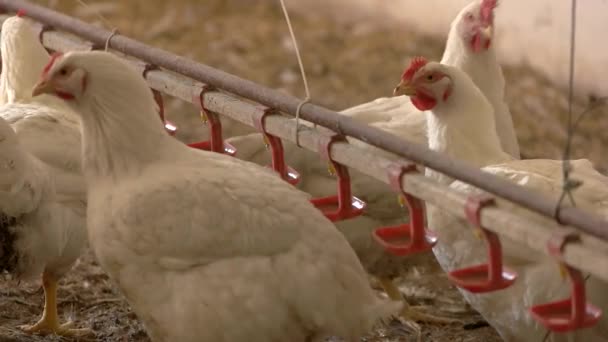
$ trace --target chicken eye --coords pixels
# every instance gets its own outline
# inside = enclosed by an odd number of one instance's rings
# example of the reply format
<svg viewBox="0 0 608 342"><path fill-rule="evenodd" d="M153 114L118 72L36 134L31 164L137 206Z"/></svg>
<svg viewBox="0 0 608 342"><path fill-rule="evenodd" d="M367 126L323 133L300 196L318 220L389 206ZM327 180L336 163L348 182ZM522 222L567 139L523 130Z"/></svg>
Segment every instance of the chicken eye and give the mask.
<svg viewBox="0 0 608 342"><path fill-rule="evenodd" d="M433 81L434 79L434 75L432 74L428 74L430 75L426 76L427 81Z"/></svg>
<svg viewBox="0 0 608 342"><path fill-rule="evenodd" d="M469 13L465 16L465 19L468 21L473 21L474 17L473 14Z"/></svg>
<svg viewBox="0 0 608 342"><path fill-rule="evenodd" d="M63 68L59 70L59 74L63 76L67 75L68 72L66 68Z"/></svg>

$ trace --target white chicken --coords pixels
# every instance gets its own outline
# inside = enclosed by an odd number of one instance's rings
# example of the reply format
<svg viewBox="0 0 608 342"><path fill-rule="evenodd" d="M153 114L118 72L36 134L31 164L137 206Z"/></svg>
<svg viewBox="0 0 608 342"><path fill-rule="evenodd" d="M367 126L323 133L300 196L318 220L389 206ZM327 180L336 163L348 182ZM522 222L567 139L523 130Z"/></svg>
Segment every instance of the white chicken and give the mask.
<svg viewBox="0 0 608 342"><path fill-rule="evenodd" d="M153 95L142 78L129 64L106 52L70 52L52 61L33 93L64 94L67 101L80 114L83 132L83 160L88 193L88 217L89 240L100 263L121 289L154 341L317 341L326 335L337 334L353 342L380 320L399 311L401 304L379 300L369 286L364 270L344 238L322 214L298 191L265 168L224 155L191 149L166 134L156 113Z"/></svg>
<svg viewBox="0 0 608 342"><path fill-rule="evenodd" d="M505 82L501 67L497 59L496 52L492 43L494 31L494 12L497 6L497 0L474 0L460 11L452 22L441 63L447 65L453 66L467 73L494 107L496 127L501 145L506 152L519 160L520 155L519 147L510 111L504 100ZM345 110L340 113L348 116L362 123L366 123L417 143L426 144L426 119L423 111L415 107L407 96L383 97Z"/></svg>
<svg viewBox="0 0 608 342"><path fill-rule="evenodd" d="M519 158L519 149L509 109L504 102L504 79L492 44L495 6L497 1L475 0L460 11L452 23L443 58L445 62L467 72L492 100L492 104L498 109L497 119L501 142L515 158ZM434 261L426 255L399 257L389 254L371 238L371 233L375 228L403 223L408 218L405 210L399 207L392 190L385 185L355 171L351 171L353 193L368 203L364 216L336 223L338 229L345 235L369 273L378 278L386 293L394 300L403 300L398 288L393 284L392 279L414 266L428 269L434 267ZM340 113L361 123L365 123L416 143L427 145L426 114L414 106L406 95L387 98L381 98L345 110ZM336 189L335 178L328 174L326 166L316 154L297 148L294 144L285 143L285 155L290 165L303 176L298 188L316 197L330 196ZM268 155L260 134L252 134L227 140L239 150L237 157L263 165L269 164ZM407 306L402 316L409 319L439 323L454 322L425 314ZM393 160L394 155L354 139L348 139L353 144Z"/></svg>
<svg viewBox="0 0 608 342"><path fill-rule="evenodd" d="M491 105L467 75L456 68L416 58L409 67L407 75L396 88L396 93L410 96L414 104L427 110L429 145L431 149L468 162L487 172L508 179L521 186L533 189L556 199L561 195L562 181L561 160L516 160L502 151L498 137L495 131ZM499 291L479 294L461 290L466 299L499 333L505 341L540 341L545 333L544 328L535 322L527 310L533 305L553 301L567 296L569 287L567 280L562 279L557 271L556 261L509 239L502 238L504 263L514 269L520 276L512 287ZM444 270L450 271L485 261L487 257L484 243L474 237L473 230L464 220L459 219L432 205L427 205L428 223L438 234L439 241L433 251ZM608 179L595 171L587 159L572 161L576 178L585 181L575 194L579 206L603 216L608 217ZM592 277L587 280L587 295L590 301L601 308L608 309L608 285ZM606 317L596 327L578 331L569 341L606 341L608 334ZM427 168L426 173L431 177L458 190L469 193L480 193L480 190ZM553 337L555 341L567 341L567 336L559 335ZM511 204L514 212L522 210Z"/></svg>
<svg viewBox="0 0 608 342"><path fill-rule="evenodd" d="M36 229L20 232L20 234L47 234L44 238L51 248L59 249L60 255L49 255L47 251L32 244L31 250L18 250L19 255L28 255L37 262L36 267L44 264L43 285L45 292L45 309L41 320L35 325L22 327L25 331L34 333L52 333L62 335L79 335L89 332L85 329L70 329L69 325L58 325L56 292L59 279L67 272L77 259L86 243L86 190L80 164L80 130L78 118L63 102L51 96L42 96L32 100L31 91L49 58L48 54L39 42L31 26L25 18L12 17L3 22L1 37L2 71L0 78L0 102L4 105L0 110L0 116L10 124L17 135L21 148L44 164L44 168L38 168L36 172L48 172L53 184L53 199L59 203L45 208L57 208L57 212L51 212L49 226L39 233ZM46 202L47 191L39 190ZM65 215L65 210L71 211L72 218ZM31 203L32 210L37 208L37 203ZM30 248L27 243L19 248ZM65 225L59 228L52 226L58 224ZM26 239L36 239L35 235Z"/></svg>

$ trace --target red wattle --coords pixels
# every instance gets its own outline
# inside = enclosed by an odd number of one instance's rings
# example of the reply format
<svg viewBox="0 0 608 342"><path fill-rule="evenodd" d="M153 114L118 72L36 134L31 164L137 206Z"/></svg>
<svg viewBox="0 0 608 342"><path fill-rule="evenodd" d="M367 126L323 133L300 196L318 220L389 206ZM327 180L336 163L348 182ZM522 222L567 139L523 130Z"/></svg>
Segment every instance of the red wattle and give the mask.
<svg viewBox="0 0 608 342"><path fill-rule="evenodd" d="M412 103L418 110L423 111L429 110L435 107L437 101L433 98L418 91L415 95L410 98Z"/></svg>
<svg viewBox="0 0 608 342"><path fill-rule="evenodd" d="M471 44L471 48L475 53L480 52L482 46L481 45L481 39L479 34L477 33L473 35L473 36L470 43Z"/></svg>
<svg viewBox="0 0 608 342"><path fill-rule="evenodd" d="M66 100L72 100L75 98L72 94L65 92L56 90L55 93L59 98Z"/></svg>

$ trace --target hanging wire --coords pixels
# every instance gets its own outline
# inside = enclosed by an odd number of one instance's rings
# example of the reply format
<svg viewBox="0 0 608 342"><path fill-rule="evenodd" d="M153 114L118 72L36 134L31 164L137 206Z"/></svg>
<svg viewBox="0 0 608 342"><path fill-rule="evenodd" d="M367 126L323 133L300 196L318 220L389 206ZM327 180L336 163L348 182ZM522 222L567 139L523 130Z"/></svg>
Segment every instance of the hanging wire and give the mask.
<svg viewBox="0 0 608 342"><path fill-rule="evenodd" d="M110 28L114 26L103 16L97 11L95 10L91 11L105 24L107 28ZM88 4L83 0L76 0L80 5L91 10L91 6Z"/></svg>
<svg viewBox="0 0 608 342"><path fill-rule="evenodd" d="M570 164L570 159L573 137L576 132L581 121L587 114L605 105L608 101L608 97L602 97L589 102L587 106L574 122L572 117L574 97L574 70L576 34L576 10L577 0L571 0L571 27L570 38L569 83L568 116L567 139L564 151L562 165L562 174L563 178L562 191L555 208L554 217L560 224L559 215L562 204L567 195L573 207L577 205L571 192L583 184L581 180L572 179L571 174L572 168ZM548 329L542 341L546 342L552 332ZM589 277L591 275L586 275L585 282ZM570 335L569 340L573 337Z"/></svg>
<svg viewBox="0 0 608 342"><path fill-rule="evenodd" d="M582 112L574 123L573 126L573 132L576 132L580 123L585 115L594 111L599 108L603 107L604 106L608 103L608 96L603 97L597 98L590 102L587 108Z"/></svg>
<svg viewBox="0 0 608 342"><path fill-rule="evenodd" d="M551 330L547 330L542 340L542 342L546 342L549 337L551 333Z"/></svg>
<svg viewBox="0 0 608 342"><path fill-rule="evenodd" d="M562 192L557 203L554 214L555 219L559 222L559 215L562 204L567 195L572 205L576 206L572 193L573 190L582 185L581 181L571 179L570 174L571 170L570 159L572 141L572 137L574 133L574 126L572 123L572 117L574 93L574 67L576 35L576 0L571 0L571 17L570 40L569 73L568 115L567 122L567 139L566 144L562 158L562 178L563 176Z"/></svg>
<svg viewBox="0 0 608 342"><path fill-rule="evenodd" d="M299 103L296 110L295 119L295 140L296 146L301 147L299 141L299 133L300 125L299 121L300 117L300 112L303 105L311 101L311 97L307 81L306 75L301 56L295 35L293 30L288 12L285 5L284 0L280 0L281 5L282 9L291 37L295 50L299 66L305 89L305 96L304 100Z"/></svg>
<svg viewBox="0 0 608 342"><path fill-rule="evenodd" d="M567 139L563 155L562 168L562 174L563 180L561 193L555 208L554 217L560 224L559 215L564 200L567 196L574 207L576 204L572 192L584 183L580 180L572 179L571 176L572 167L570 163L573 136L576 132L581 121L587 114L605 105L608 101L608 97L602 97L591 102L583 111L574 122L572 113L574 104L574 75L576 43L576 14L577 0L571 0L571 22L569 68L569 83L568 106Z"/></svg>
<svg viewBox="0 0 608 342"><path fill-rule="evenodd" d="M111 29L111 34L107 37L104 48L104 51L108 51L110 41L117 33L118 35L118 31L117 27L113 26L110 21L106 19L102 14L97 11L94 10L93 12L103 23L106 27L106 28ZM76 0L77 3L86 8L91 9L91 6L88 4L83 0Z"/></svg>

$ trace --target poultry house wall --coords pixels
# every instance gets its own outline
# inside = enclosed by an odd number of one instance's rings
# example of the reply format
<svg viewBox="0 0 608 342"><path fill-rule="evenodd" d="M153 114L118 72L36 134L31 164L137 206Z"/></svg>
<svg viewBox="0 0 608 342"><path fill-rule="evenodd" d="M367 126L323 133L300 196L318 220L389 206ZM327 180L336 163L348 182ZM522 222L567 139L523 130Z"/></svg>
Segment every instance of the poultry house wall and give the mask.
<svg viewBox="0 0 608 342"><path fill-rule="evenodd" d="M568 81L568 69L570 38L570 18L571 0L501 0L499 4L496 20L496 41L501 63L512 64L526 63L544 74L547 78L561 86L566 86ZM304 1L290 0L290 6L301 9L312 10L320 10L323 6L335 12L337 19L364 20L390 20L400 24L407 25L422 33L430 34L445 39L450 23L455 16L470 0L308 0ZM580 95L608 95L608 46L605 35L608 31L608 0L581 0L577 5L576 61L575 70L576 91Z"/></svg>

